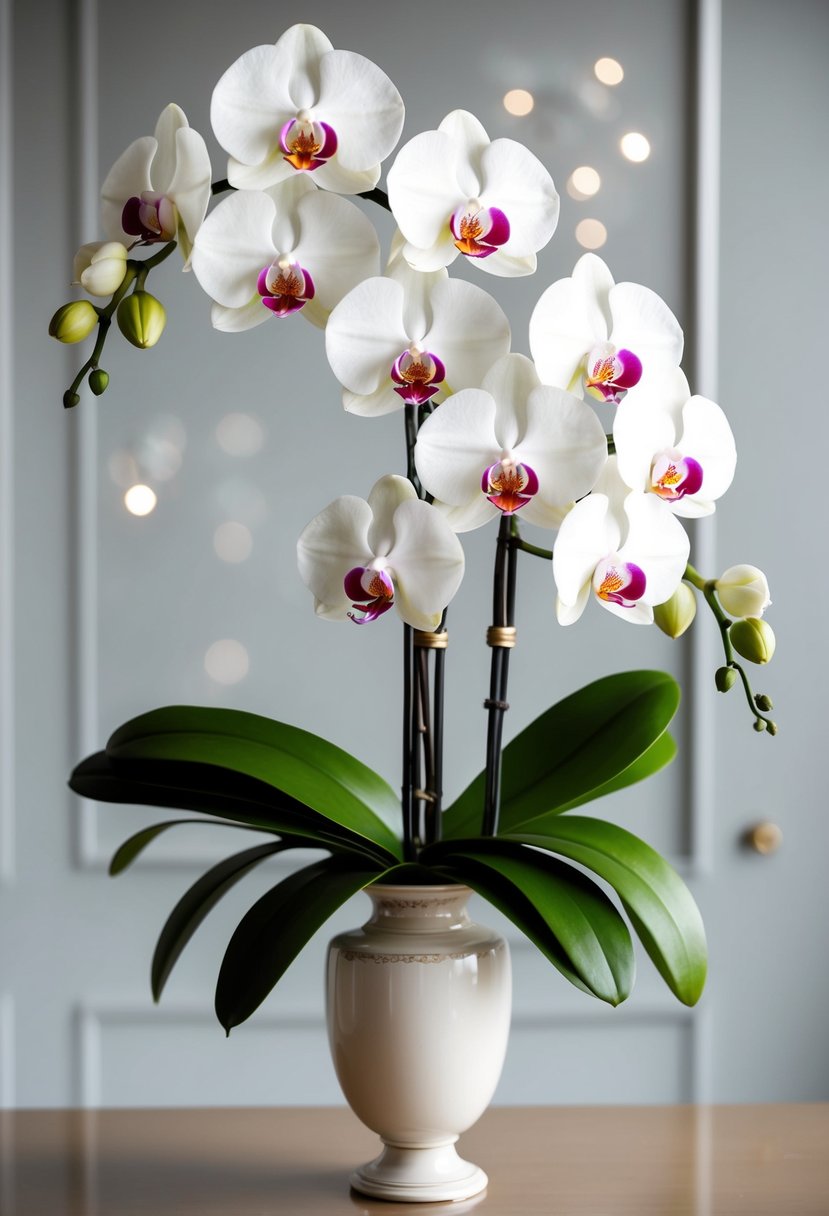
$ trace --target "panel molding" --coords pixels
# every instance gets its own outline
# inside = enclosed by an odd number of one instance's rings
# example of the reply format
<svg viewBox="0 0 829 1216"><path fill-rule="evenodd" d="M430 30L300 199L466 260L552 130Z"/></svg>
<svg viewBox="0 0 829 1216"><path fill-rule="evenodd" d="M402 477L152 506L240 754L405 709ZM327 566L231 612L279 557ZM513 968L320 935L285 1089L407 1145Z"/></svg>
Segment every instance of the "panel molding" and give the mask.
<svg viewBox="0 0 829 1216"><path fill-rule="evenodd" d="M13 52L12 0L0 0L0 348L2 355L0 362L0 883L10 883L14 876L15 739L14 730L15 669L14 654L14 417L14 322L12 302L14 285L13 192Z"/></svg>
<svg viewBox="0 0 829 1216"><path fill-rule="evenodd" d="M15 1005L13 995L4 991L0 996L0 1110L14 1109L16 1103L15 1046Z"/></svg>

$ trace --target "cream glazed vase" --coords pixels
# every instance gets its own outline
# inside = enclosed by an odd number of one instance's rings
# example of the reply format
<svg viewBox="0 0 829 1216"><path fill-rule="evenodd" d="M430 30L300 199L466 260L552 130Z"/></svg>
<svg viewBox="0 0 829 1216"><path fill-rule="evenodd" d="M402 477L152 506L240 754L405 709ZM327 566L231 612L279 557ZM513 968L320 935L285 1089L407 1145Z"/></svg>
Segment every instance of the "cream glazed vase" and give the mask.
<svg viewBox="0 0 829 1216"><path fill-rule="evenodd" d="M490 1103L502 1069L508 1039L511 1008L511 971L508 945L500 935L471 921L465 908L472 891L463 885L399 886L377 884L365 890L373 902L372 915L362 928L336 936L330 944L327 965L327 1017L330 1046L340 1085L355 1115L380 1136L385 1147L377 1159L357 1169L349 1181L358 1192L385 1199L427 1202L461 1200L481 1192L488 1183L483 1169L460 1158L454 1147L459 1135L477 1120Z"/></svg>

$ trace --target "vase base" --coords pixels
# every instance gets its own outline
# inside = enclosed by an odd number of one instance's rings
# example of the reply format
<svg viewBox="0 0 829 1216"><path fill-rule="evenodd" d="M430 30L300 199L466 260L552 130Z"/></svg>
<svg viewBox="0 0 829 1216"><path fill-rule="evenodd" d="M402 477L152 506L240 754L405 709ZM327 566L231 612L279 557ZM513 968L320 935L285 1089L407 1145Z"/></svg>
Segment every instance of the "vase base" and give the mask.
<svg viewBox="0 0 829 1216"><path fill-rule="evenodd" d="M379 1157L356 1170L350 1178L350 1185L360 1193L376 1198L406 1202L446 1202L463 1200L478 1194L486 1188L488 1180L483 1170L459 1157L453 1143L432 1147L386 1145Z"/></svg>

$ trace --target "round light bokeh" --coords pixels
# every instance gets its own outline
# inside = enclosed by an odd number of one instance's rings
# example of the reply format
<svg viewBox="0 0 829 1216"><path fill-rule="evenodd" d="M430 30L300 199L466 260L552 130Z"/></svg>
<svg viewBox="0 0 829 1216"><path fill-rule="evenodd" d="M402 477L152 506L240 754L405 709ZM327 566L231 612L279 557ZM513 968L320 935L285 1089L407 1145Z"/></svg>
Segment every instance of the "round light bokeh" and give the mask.
<svg viewBox="0 0 829 1216"><path fill-rule="evenodd" d="M245 413L229 413L222 418L216 428L216 439L220 447L229 455L240 457L255 456L262 448L264 443L264 430L260 421L252 415Z"/></svg>
<svg viewBox="0 0 829 1216"><path fill-rule="evenodd" d="M607 242L607 229L601 221L591 218L585 218L578 223L575 230L575 235L578 242L582 247L588 250L594 250L600 248Z"/></svg>
<svg viewBox="0 0 829 1216"><path fill-rule="evenodd" d="M513 116L524 117L532 111L535 103L533 95L527 89L518 88L509 90L504 96L503 101L504 108Z"/></svg>
<svg viewBox="0 0 829 1216"><path fill-rule="evenodd" d="M594 65L594 73L596 77L601 83L611 87L619 84L624 78L624 70L619 62L615 59L611 57L601 57Z"/></svg>
<svg viewBox="0 0 829 1216"><path fill-rule="evenodd" d="M128 512L133 515L140 517L149 515L155 508L157 504L157 496L150 486L138 483L131 486L124 495L124 503Z"/></svg>
<svg viewBox="0 0 829 1216"><path fill-rule="evenodd" d="M627 132L620 141L620 147L623 154L630 162L641 163L648 159L651 149L649 140L642 134L638 132Z"/></svg>
<svg viewBox="0 0 829 1216"><path fill-rule="evenodd" d="M213 643L208 649L204 658L204 668L209 677L218 684L229 685L238 683L247 676L250 664L247 649L236 639L222 639Z"/></svg>
<svg viewBox="0 0 829 1216"><path fill-rule="evenodd" d="M213 541L214 550L217 556L223 561L234 564L245 561L252 554L253 540L250 529L243 524L235 521L227 521L218 526L214 532Z"/></svg>
<svg viewBox="0 0 829 1216"><path fill-rule="evenodd" d="M599 190L601 186L601 178L597 170L589 166L579 166L571 174L566 187L569 195L577 201L581 201L594 196Z"/></svg>

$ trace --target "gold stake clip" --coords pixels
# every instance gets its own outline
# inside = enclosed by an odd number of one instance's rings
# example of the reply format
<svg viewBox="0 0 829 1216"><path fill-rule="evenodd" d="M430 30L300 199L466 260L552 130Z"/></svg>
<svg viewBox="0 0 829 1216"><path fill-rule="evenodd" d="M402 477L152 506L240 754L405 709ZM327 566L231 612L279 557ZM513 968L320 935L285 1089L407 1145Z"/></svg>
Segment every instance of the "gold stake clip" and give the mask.
<svg viewBox="0 0 829 1216"><path fill-rule="evenodd" d="M487 629L486 640L489 647L514 648L517 640L517 632L515 626L491 626Z"/></svg>
<svg viewBox="0 0 829 1216"><path fill-rule="evenodd" d="M448 644L448 631L444 631L439 633L419 630L413 630L413 642L416 647L431 649L445 649Z"/></svg>

